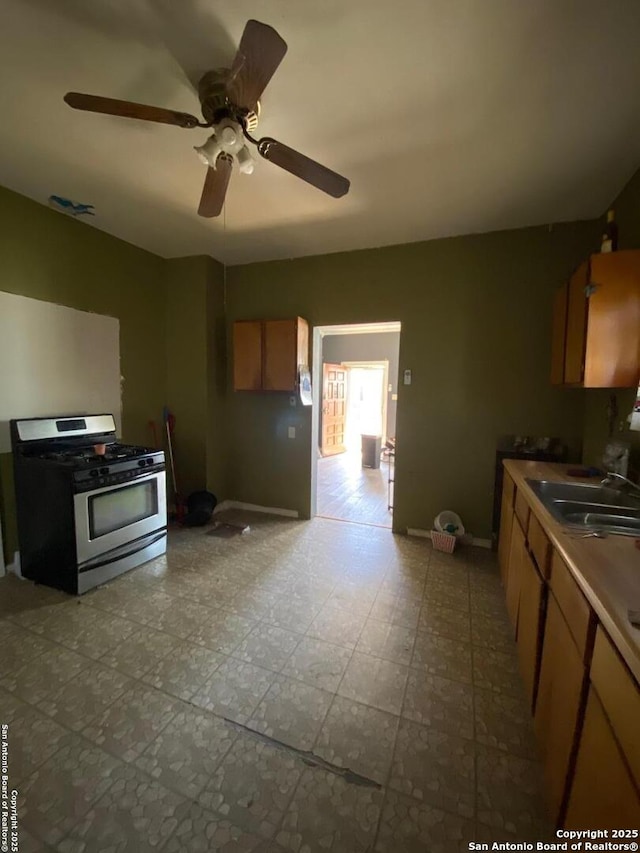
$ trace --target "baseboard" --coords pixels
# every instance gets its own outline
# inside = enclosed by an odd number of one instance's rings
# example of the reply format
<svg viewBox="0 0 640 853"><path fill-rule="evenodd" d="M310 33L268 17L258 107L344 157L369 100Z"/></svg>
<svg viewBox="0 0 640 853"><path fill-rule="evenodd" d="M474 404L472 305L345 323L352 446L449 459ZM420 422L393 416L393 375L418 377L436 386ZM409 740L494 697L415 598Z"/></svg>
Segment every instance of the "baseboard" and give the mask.
<svg viewBox="0 0 640 853"><path fill-rule="evenodd" d="M224 500L215 507L214 514L231 509L238 509L292 518L299 518L298 511L275 507L269 507L231 500Z"/></svg>
<svg viewBox="0 0 640 853"><path fill-rule="evenodd" d="M465 542L465 544L470 544L474 546L491 550L492 546L491 540L472 537L471 542ZM412 528L407 528L407 535L431 539L431 531L422 529Z"/></svg>

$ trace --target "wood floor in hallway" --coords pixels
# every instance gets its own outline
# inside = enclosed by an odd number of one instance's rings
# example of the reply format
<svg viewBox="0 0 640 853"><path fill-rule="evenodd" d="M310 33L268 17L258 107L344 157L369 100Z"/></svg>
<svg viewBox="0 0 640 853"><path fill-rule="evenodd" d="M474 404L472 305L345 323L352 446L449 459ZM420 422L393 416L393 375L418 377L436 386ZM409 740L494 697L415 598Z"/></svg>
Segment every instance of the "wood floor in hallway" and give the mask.
<svg viewBox="0 0 640 853"><path fill-rule="evenodd" d="M342 454L318 459L318 489L317 514L324 517L391 527L392 514L388 507L388 485L389 465L388 461L382 461L379 469L362 468L361 456L358 450L349 450Z"/></svg>

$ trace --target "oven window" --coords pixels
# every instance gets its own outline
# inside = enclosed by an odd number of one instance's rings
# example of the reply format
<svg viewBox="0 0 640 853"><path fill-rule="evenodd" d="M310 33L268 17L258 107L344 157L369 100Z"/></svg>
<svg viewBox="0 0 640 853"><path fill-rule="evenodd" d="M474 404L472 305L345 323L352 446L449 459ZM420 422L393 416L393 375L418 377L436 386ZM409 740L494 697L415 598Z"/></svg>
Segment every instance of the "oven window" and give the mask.
<svg viewBox="0 0 640 853"><path fill-rule="evenodd" d="M158 499L157 482L155 478L138 484L133 484L114 490L90 497L88 507L90 532L91 540L158 514Z"/></svg>

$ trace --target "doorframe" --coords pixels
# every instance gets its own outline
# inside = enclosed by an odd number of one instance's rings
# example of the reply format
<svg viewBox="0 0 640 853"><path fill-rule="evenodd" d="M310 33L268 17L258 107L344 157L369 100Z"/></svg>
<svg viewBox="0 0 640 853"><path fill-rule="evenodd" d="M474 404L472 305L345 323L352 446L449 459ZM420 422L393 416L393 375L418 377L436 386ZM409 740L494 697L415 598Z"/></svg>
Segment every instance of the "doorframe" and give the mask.
<svg viewBox="0 0 640 853"><path fill-rule="evenodd" d="M382 413L383 443L388 438L387 431L388 388L389 384L389 361L385 358L384 360L364 361L347 361L340 363L348 369L355 368L371 369L379 368L383 368L382 403ZM348 395L349 391L347 388L347 420L348 418Z"/></svg>
<svg viewBox="0 0 640 853"><path fill-rule="evenodd" d="M385 332L390 333L394 332L401 333L401 321L384 321L371 323L323 325L313 327L312 334L312 421L310 454L311 472L310 517L314 518L317 514L317 479L319 424L319 408L321 404L322 390L322 342L324 337L328 335L340 335L367 334Z"/></svg>

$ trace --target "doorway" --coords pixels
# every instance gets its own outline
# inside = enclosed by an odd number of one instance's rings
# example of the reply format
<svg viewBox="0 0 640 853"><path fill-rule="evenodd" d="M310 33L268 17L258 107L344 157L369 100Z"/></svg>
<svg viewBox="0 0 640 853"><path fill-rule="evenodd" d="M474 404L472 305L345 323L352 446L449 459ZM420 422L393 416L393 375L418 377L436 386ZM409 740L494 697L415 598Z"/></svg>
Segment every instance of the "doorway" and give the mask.
<svg viewBox="0 0 640 853"><path fill-rule="evenodd" d="M314 328L313 379L314 413L312 451L312 514L347 521L391 527L393 506L393 474L395 466L395 421L396 417L400 326L398 322L318 327Z"/></svg>

